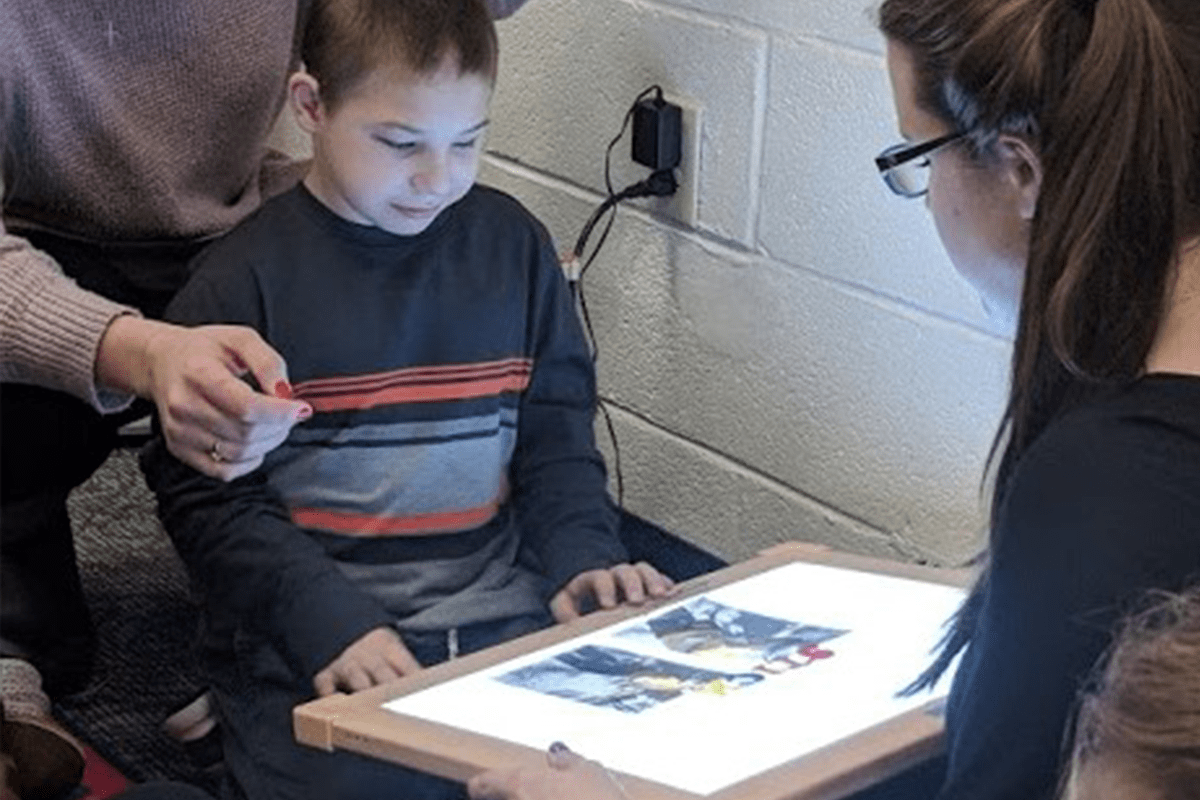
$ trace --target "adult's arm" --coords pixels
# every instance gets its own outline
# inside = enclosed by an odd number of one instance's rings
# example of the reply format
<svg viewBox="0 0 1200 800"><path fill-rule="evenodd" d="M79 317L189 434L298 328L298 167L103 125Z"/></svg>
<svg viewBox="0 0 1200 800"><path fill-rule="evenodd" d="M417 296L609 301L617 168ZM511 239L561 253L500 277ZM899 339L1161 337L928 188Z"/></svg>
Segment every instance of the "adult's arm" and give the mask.
<svg viewBox="0 0 1200 800"><path fill-rule="evenodd" d="M133 393L116 387L106 390L96 379L96 365L102 340L111 323L125 315L137 315L136 311L79 288L48 255L37 250L25 239L7 233L0 219L0 381L29 383L66 392L80 398L101 412L119 411L132 401Z"/></svg>
<svg viewBox="0 0 1200 800"><path fill-rule="evenodd" d="M26 239L9 234L0 215L0 381L29 383L63 391L78 397L101 412L123 409L133 399L130 393L104 392L95 382L95 363L103 334L114 319L135 311L77 287L48 255L36 250ZM4 165L10 162L9 141L10 119L16 104L13 97L15 82L7 72L8 63L0 63L0 190L5 187Z"/></svg>
<svg viewBox="0 0 1200 800"><path fill-rule="evenodd" d="M240 377L252 373L259 385L271 391L287 381L286 364L253 330L224 327L187 328L142 318L135 310L78 287L47 254L35 249L26 239L9 234L0 221L0 381L35 384L74 395L104 414L124 409L136 395L155 401L171 452L209 476L228 480L256 469L265 454L277 446L308 407L305 403L254 391ZM223 460L217 462L210 455L217 444Z"/></svg>

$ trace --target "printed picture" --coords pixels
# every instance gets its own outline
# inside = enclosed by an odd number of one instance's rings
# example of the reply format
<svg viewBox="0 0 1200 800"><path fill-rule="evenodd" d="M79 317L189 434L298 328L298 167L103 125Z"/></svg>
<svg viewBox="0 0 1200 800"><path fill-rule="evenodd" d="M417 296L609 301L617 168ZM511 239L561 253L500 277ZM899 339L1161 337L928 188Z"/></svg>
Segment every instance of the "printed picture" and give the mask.
<svg viewBox="0 0 1200 800"><path fill-rule="evenodd" d="M773 674L790 670L832 657L834 653L823 644L849 631L779 619L740 609L702 597L639 624L619 631L615 638L638 642L644 647L660 647L700 659L713 668Z"/></svg>
<svg viewBox="0 0 1200 800"><path fill-rule="evenodd" d="M505 684L575 701L628 713L639 713L662 703L696 692L724 695L763 680L765 676L758 672L735 673L702 669L604 646L588 645L498 676L497 680Z"/></svg>

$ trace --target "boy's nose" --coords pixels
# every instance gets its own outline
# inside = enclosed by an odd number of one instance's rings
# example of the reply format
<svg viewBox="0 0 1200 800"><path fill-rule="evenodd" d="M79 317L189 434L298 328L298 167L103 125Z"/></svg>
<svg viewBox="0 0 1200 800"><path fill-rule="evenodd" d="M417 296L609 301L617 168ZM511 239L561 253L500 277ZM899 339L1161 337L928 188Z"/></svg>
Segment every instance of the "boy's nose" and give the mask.
<svg viewBox="0 0 1200 800"><path fill-rule="evenodd" d="M449 167L443 158L428 158L414 174L412 181L414 189L421 194L438 195L444 194L448 189L450 181Z"/></svg>

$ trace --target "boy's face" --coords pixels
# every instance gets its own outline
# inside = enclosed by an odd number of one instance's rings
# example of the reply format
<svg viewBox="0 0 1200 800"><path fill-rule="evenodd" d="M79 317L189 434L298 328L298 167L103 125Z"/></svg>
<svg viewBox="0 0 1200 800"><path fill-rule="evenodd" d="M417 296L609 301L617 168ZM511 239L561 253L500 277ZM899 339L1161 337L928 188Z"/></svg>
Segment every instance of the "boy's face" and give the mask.
<svg viewBox="0 0 1200 800"><path fill-rule="evenodd" d="M331 112L293 78L292 95L301 124L313 135L314 162L304 184L334 212L350 222L377 227L396 235L415 235L426 229L442 211L461 199L471 188L477 176L492 87L486 76L459 73L456 61L448 58L433 75L417 75L402 66L377 69L349 92Z"/></svg>

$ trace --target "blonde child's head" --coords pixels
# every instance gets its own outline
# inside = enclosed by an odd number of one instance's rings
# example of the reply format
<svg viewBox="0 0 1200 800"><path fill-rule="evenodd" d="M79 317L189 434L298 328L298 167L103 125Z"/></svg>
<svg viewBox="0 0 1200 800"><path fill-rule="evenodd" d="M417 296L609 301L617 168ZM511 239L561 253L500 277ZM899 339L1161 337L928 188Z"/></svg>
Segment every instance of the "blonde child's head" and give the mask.
<svg viewBox="0 0 1200 800"><path fill-rule="evenodd" d="M1196 797L1200 787L1200 587L1179 595L1163 595L1155 605L1125 622L1092 687L1084 694L1077 724L1071 770L1065 781L1063 800L1183 800Z"/></svg>

